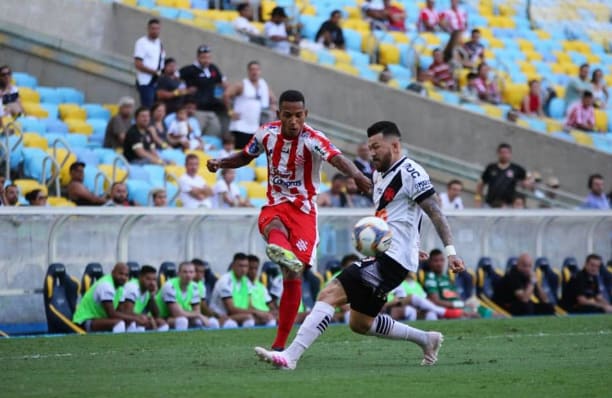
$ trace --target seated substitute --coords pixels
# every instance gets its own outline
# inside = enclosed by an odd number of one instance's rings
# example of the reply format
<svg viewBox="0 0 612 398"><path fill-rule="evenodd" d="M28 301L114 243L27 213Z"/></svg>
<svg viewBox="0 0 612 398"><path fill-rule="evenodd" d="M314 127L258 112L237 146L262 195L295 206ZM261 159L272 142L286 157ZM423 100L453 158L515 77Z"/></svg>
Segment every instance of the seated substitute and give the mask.
<svg viewBox="0 0 612 398"><path fill-rule="evenodd" d="M278 309L276 303L270 295L267 289L258 278L258 273L260 265L260 259L254 255L248 255L248 268L247 275L250 285L250 307L252 310L256 325L276 326L276 319L278 315Z"/></svg>
<svg viewBox="0 0 612 398"><path fill-rule="evenodd" d="M572 313L612 313L612 305L606 301L601 292L598 278L602 264L602 258L596 254L591 254L587 256L583 269L574 276L568 285L567 294L564 298L566 308Z"/></svg>
<svg viewBox="0 0 612 398"><path fill-rule="evenodd" d="M143 265L139 272L139 277L132 279L125 284L122 289L123 293L118 309L122 313L134 315L144 315L148 317L148 325L140 326L141 330L151 330L166 331L170 328L165 321L159 317L159 311L154 298L157 291L156 270L153 266Z"/></svg>
<svg viewBox="0 0 612 398"><path fill-rule="evenodd" d="M198 258L194 258L191 262L195 267L195 272L194 281L197 286L200 299L200 312L205 316L212 318L211 322L215 323L216 320L220 325L223 325L227 319L227 317L216 314L211 310L208 304L207 282L205 277L206 273L206 263Z"/></svg>

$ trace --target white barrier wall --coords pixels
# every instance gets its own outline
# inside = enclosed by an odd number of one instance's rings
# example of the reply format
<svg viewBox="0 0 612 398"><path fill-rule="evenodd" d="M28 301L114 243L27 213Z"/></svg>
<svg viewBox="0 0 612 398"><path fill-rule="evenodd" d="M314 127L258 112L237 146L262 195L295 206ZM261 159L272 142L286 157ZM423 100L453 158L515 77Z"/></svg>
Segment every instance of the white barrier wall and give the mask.
<svg viewBox="0 0 612 398"><path fill-rule="evenodd" d="M32 293L32 289L40 289L48 263L61 262L65 264L68 272L80 279L85 265L90 262L102 263L107 273L116 261L135 261L156 266L165 261L179 262L183 260L198 257L209 261L216 272L221 273L226 269L234 253L240 251L257 254L265 260L264 243L257 229L257 209L223 210L156 209L150 208L53 208L43 209L2 207L0 213L0 323L42 322L44 318L41 294ZM470 210L449 213L458 252L465 260L468 267L474 268L480 256L491 256L498 267L503 268L508 257L527 251L535 257L546 255L554 267L558 267L566 256L575 256L580 264L588 253L595 252L607 259L612 258L612 212L578 211L504 211ZM370 210L321 209L319 220L320 243L319 250L320 268L331 257L339 258L351 251L350 232L352 226L360 217L372 214ZM441 246L430 223L425 219L422 230L421 246L425 251Z"/></svg>

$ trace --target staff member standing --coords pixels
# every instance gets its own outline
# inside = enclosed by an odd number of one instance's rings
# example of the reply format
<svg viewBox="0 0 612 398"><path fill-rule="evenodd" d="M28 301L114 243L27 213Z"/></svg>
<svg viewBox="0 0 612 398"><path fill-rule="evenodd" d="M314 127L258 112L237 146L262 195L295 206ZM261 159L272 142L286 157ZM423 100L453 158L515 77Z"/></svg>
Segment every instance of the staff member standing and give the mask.
<svg viewBox="0 0 612 398"><path fill-rule="evenodd" d="M482 174L481 179L478 183L476 189L475 203L477 207L481 205L484 185L487 185L487 193L485 199L486 204L490 207L496 208L505 207L510 207L514 199L516 191L516 185L520 182L521 186L525 187L527 186L525 169L519 165L511 162L512 158L512 149L510 145L506 143L501 143L497 148L498 162L489 164Z"/></svg>
<svg viewBox="0 0 612 398"><path fill-rule="evenodd" d="M149 108L154 104L157 81L163 68L164 60L166 56L164 48L160 38L161 24L159 19L153 18L148 21L147 35L140 38L135 42L134 57L134 65L137 71L136 78L136 87L140 96L141 106Z"/></svg>

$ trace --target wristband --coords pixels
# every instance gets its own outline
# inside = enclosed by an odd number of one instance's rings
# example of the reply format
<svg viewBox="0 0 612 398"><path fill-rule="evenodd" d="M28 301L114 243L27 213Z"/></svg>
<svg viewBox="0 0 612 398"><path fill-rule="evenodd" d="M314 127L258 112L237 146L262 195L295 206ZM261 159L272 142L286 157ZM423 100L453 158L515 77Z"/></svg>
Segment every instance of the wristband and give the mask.
<svg viewBox="0 0 612 398"><path fill-rule="evenodd" d="M456 250L454 246L452 245L447 245L449 246L445 246L444 250L447 257L452 256L456 256Z"/></svg>

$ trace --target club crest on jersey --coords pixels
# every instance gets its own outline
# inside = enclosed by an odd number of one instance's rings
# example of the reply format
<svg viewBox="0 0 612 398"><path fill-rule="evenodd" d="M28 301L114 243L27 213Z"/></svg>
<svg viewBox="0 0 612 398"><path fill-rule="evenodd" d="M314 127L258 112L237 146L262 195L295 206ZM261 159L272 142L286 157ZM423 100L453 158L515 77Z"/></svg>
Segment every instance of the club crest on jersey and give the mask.
<svg viewBox="0 0 612 398"><path fill-rule="evenodd" d="M388 202L392 201L394 198L396 194L396 192L394 188L392 187L387 187L384 192L383 195L383 199Z"/></svg>

